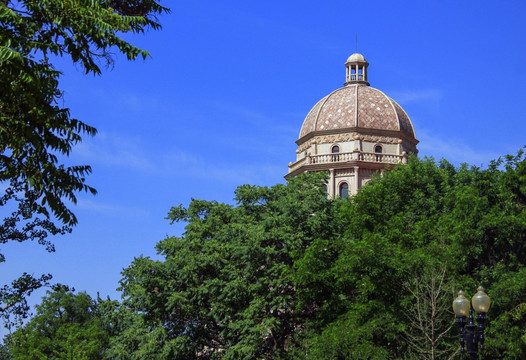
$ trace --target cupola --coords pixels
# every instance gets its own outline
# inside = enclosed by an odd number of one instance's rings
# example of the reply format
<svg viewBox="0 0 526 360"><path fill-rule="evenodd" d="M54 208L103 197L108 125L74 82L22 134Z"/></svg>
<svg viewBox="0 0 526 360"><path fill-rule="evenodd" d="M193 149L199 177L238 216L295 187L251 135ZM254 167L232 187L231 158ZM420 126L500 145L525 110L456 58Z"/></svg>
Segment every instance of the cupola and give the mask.
<svg viewBox="0 0 526 360"><path fill-rule="evenodd" d="M346 86L353 84L361 84L370 85L367 79L367 68L369 64L364 57L364 56L358 53L353 53L347 60L345 64L346 68L346 82L343 84Z"/></svg>

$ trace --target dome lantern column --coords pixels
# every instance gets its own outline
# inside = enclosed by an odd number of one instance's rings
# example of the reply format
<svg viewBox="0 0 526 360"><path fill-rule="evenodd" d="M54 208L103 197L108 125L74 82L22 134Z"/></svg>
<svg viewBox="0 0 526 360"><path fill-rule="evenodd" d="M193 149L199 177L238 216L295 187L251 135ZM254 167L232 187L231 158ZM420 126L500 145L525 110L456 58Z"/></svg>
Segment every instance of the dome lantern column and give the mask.
<svg viewBox="0 0 526 360"><path fill-rule="evenodd" d="M367 80L367 68L369 64L361 54L353 53L347 60L345 64L346 68L346 81L344 84L345 86L353 84L362 84L369 85L369 82Z"/></svg>

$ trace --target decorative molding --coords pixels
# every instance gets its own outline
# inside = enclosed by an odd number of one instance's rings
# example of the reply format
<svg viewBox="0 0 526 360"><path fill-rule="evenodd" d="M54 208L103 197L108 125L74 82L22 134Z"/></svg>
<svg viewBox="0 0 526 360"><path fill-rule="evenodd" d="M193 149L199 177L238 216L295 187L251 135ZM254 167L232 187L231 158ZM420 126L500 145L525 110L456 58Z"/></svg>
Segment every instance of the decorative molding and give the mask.
<svg viewBox="0 0 526 360"><path fill-rule="evenodd" d="M345 169L336 169L335 172L335 176L338 177L346 176L350 176L354 175L355 172L354 168L349 168Z"/></svg>
<svg viewBox="0 0 526 360"><path fill-rule="evenodd" d="M403 142L400 138L384 136L364 135L360 135L360 140L375 143L382 143L387 144L385 143L392 144L399 144Z"/></svg>
<svg viewBox="0 0 526 360"><path fill-rule="evenodd" d="M349 133L333 134L327 135L315 136L299 145L297 152L299 153L304 151L311 147L314 144L332 144L337 143L348 142L356 140L366 141L375 143L394 144L400 144L404 141L398 137L390 136L386 136L364 135L354 132Z"/></svg>
<svg viewBox="0 0 526 360"><path fill-rule="evenodd" d="M296 140L296 144L300 145L316 137L320 136L338 134L360 134L353 136L371 135L375 135L403 139L408 141L416 146L419 142L416 138L412 137L401 131L388 130L374 129L358 127L350 127L352 128L338 129L333 129L314 131L310 132Z"/></svg>
<svg viewBox="0 0 526 360"><path fill-rule="evenodd" d="M336 134L328 135L316 136L303 143L298 147L298 151L300 152L304 151L314 144L330 144L346 142L353 141L358 133L343 133L341 134Z"/></svg>

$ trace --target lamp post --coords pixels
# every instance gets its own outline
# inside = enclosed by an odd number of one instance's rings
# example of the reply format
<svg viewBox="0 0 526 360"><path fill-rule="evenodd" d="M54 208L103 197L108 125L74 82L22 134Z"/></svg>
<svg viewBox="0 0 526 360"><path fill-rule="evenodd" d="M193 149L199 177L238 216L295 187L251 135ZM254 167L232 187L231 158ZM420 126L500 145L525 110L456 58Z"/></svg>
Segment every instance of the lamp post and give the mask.
<svg viewBox="0 0 526 360"><path fill-rule="evenodd" d="M487 320L486 315L490 305L490 298L484 291L483 287L479 285L478 291L472 298L472 310L469 301L465 296L463 290L459 291L458 297L453 302L453 310L456 316L459 329L461 349L461 353L465 353L465 346L467 349L467 353L469 354L470 360L477 360L478 346L480 343L480 350L484 351L484 331ZM477 314L476 320L479 326L474 324L473 309ZM467 318L469 314L469 319Z"/></svg>

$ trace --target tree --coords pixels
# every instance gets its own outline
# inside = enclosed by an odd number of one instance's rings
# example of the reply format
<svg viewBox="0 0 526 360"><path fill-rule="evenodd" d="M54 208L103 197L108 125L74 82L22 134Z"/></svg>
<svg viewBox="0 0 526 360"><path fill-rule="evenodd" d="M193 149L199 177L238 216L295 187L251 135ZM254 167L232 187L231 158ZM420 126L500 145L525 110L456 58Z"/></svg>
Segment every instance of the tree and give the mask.
<svg viewBox="0 0 526 360"><path fill-rule="evenodd" d="M416 359L427 359L432 360L453 358L459 350L454 341L457 337L452 335L451 329L456 322L451 316L451 296L453 292L449 283L445 268L438 269L431 266L419 274L414 274L413 278L404 284L404 289L411 293L410 302L404 305L408 326L405 332L405 338L408 342L410 354Z"/></svg>
<svg viewBox="0 0 526 360"><path fill-rule="evenodd" d="M75 294L63 288L59 288L54 291L48 291L41 304L36 306L36 315L26 324L12 334L9 350L14 359L24 360L43 359L53 359L98 360L102 358L109 342L110 332L104 321L103 314L99 311L100 301L95 301L85 293Z"/></svg>
<svg viewBox="0 0 526 360"><path fill-rule="evenodd" d="M140 56L147 57L148 53L132 45L120 37L124 33L141 33L149 28L158 29L160 25L155 16L169 10L154 0L137 0L133 1L113 0L26 0L19 1L2 0L0 6L0 180L1 187L0 206L9 213L0 224L0 242L33 240L45 246L47 251L54 251L53 245L47 236L68 233L77 222L75 215L66 205L66 201L76 203L76 193L83 191L95 194L95 189L86 184L86 176L92 171L89 165L65 166L61 160L70 154L74 145L81 141L83 136L93 136L97 130L83 122L70 116L69 109L60 106L58 100L63 96L58 86L61 73L53 66L53 60L59 57L69 57L73 63L82 65L86 73L101 74L101 61L108 65L113 61L111 51L118 51L131 60ZM26 294L48 282L49 274L37 279L25 274L20 279L0 292L0 311L4 316L25 298ZM26 305L22 304L16 311L19 316ZM6 260L0 252L0 263Z"/></svg>
<svg viewBox="0 0 526 360"><path fill-rule="evenodd" d="M157 250L166 260L160 261L139 257L124 271L121 283L124 305L136 315L135 325L124 331L117 342L128 348L128 354L122 358L189 359L226 359L289 358L301 345L301 331L306 318L316 311L315 303L298 310L298 285L295 265L315 239L331 240L342 231L337 215L338 206L342 202L327 199L323 185L326 180L319 173L291 180L288 185L277 185L271 188L243 185L236 190L237 207L212 201L192 200L188 208L173 207L168 216L171 221L187 221L186 231L182 237L169 237L157 244Z"/></svg>
<svg viewBox="0 0 526 360"><path fill-rule="evenodd" d="M413 359L456 358L460 346L450 307L456 290L463 288L468 294L481 284L487 288L493 304L488 315L490 322L487 332L485 357L509 360L526 358L526 262L526 211L523 203L526 180L526 161L522 152L492 163L484 170L466 165L456 168L445 161L436 164L433 160L412 158L407 166L401 166L364 186L355 197L345 200L327 200L324 188L326 178L321 174L310 174L270 188L244 185L236 189L236 206L210 201L192 200L188 208L173 207L167 217L172 221L187 221L186 232L180 237L168 237L156 245L163 260L138 257L124 270L121 282L123 303L97 301L99 323L108 335L102 359L288 359Z"/></svg>
<svg viewBox="0 0 526 360"><path fill-rule="evenodd" d="M431 312L420 319L428 324L415 333L414 321L406 315L422 297L415 293L415 288L403 284L411 284L417 274L425 275L429 269L443 269L452 288L476 289L479 284L485 285L494 302L489 314L490 326L487 332L486 353L492 359L516 359L526 357L524 335L526 320L522 298L526 298L525 274L526 268L526 211L524 205L526 190L526 161L522 150L516 155L492 162L486 170L464 165L456 169L444 160L437 165L433 160L412 158L409 165L399 167L372 181L347 203L343 210L346 231L344 237L317 249L303 266L307 268L317 267L303 285L331 277L333 285L330 294L320 293L318 298L332 305L319 312L310 326L308 357L315 359L375 359L386 358L401 359L408 356L417 347L427 352L431 343L452 355L458 346L455 336L456 326L448 332L453 314L445 312L440 316ZM318 258L331 251L337 254L336 259L329 262L313 262ZM425 286L429 286L434 275L430 274L419 279L427 279ZM440 293L436 288L433 292L439 304ZM401 340L412 334L412 343Z"/></svg>

